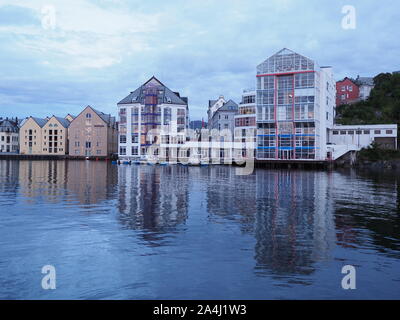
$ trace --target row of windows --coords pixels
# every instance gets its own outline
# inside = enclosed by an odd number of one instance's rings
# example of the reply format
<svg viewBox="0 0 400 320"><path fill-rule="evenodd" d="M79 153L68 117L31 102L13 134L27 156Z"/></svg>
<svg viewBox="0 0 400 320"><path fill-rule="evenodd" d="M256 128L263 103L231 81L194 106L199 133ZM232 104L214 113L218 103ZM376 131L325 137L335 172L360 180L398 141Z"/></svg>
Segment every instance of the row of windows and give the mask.
<svg viewBox="0 0 400 320"><path fill-rule="evenodd" d="M352 92L353 90L353 86L351 85L347 85L349 86L341 86L341 91L344 92L346 91L347 88L347 91Z"/></svg>
<svg viewBox="0 0 400 320"><path fill-rule="evenodd" d="M92 143L90 141L86 141L85 144L85 148L90 148L92 147ZM75 147L80 147L80 141L75 141L74 144ZM98 147L102 144L100 142L96 142L96 146Z"/></svg>
<svg viewBox="0 0 400 320"><path fill-rule="evenodd" d="M245 126L255 126L256 124L255 117L246 117L244 118L236 118L235 121L235 125L236 127Z"/></svg>
<svg viewBox="0 0 400 320"><path fill-rule="evenodd" d="M256 109L254 106L252 107L239 107L238 112L239 110L239 114L254 114Z"/></svg>
<svg viewBox="0 0 400 320"><path fill-rule="evenodd" d="M7 143L10 143L11 141L14 142L18 142L18 136L12 136L10 140L10 136L6 136L6 138L5 140L5 136L1 136L1 140L2 142L6 140L6 144Z"/></svg>
<svg viewBox="0 0 400 320"><path fill-rule="evenodd" d="M249 96L243 96L242 103L242 104L246 104L255 103L255 96L253 95Z"/></svg>
<svg viewBox="0 0 400 320"><path fill-rule="evenodd" d="M75 155L79 155L80 154L80 150L78 149L77 149L74 151ZM98 155L102 154L102 150L96 150L96 154ZM90 155L90 151L89 153L85 151L85 155L87 156Z"/></svg>
<svg viewBox="0 0 400 320"><path fill-rule="evenodd" d="M316 118L315 117L314 108L314 104L296 104L294 111L294 120L312 119ZM274 110L274 106L262 106L264 107L258 106L257 120L274 120L275 115ZM293 120L293 108L291 104L286 106L281 106L277 107L277 120Z"/></svg>
<svg viewBox="0 0 400 320"><path fill-rule="evenodd" d="M370 134L370 130L336 130L332 131L333 136L334 135L344 135L348 134L351 135L358 134L356 135L365 134ZM385 130L385 133L388 134L393 134L393 130ZM374 130L374 134L381 134L381 130Z"/></svg>
<svg viewBox="0 0 400 320"><path fill-rule="evenodd" d="M262 159L276 159L274 158L283 159L315 159L315 148L311 147L309 148L296 148L293 150L276 150L276 148L268 148L262 149L264 148L257 149L257 158Z"/></svg>
<svg viewBox="0 0 400 320"><path fill-rule="evenodd" d="M47 149L48 148L43 148L43 151L48 151L50 153L58 153L58 151L61 152L63 152L63 148L59 148L55 147L55 148L50 147Z"/></svg>

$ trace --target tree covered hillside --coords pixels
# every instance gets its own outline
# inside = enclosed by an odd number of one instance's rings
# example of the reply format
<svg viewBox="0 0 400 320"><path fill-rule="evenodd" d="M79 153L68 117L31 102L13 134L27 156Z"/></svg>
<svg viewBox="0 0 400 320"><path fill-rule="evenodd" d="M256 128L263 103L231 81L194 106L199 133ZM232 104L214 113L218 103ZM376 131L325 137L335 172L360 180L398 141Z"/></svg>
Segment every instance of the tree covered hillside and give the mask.
<svg viewBox="0 0 400 320"><path fill-rule="evenodd" d="M341 105L336 108L336 113L337 117L336 122L340 124L365 124L400 123L400 73L381 73L374 78L374 82L375 86L371 93L370 97L366 101L362 101L349 105Z"/></svg>

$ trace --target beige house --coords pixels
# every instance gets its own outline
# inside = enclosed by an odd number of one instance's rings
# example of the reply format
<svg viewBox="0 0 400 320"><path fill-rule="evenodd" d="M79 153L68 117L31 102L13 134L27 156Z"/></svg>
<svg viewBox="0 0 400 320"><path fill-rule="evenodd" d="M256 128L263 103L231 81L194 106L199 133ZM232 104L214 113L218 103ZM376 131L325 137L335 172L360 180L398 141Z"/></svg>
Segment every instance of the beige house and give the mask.
<svg viewBox="0 0 400 320"><path fill-rule="evenodd" d="M47 119L38 118L34 117L30 117L24 120L19 132L20 150L20 154L29 154L38 155L42 154L42 128L47 123Z"/></svg>
<svg viewBox="0 0 400 320"><path fill-rule="evenodd" d="M71 122L64 118L57 117L53 115L46 123L42 128L42 155L63 155L68 154L68 128Z"/></svg>
<svg viewBox="0 0 400 320"><path fill-rule="evenodd" d="M108 157L112 154L117 152L118 142L118 135L116 119L109 114L106 114L95 109L88 105L81 113L72 120L69 127L69 153L71 156L98 157Z"/></svg>

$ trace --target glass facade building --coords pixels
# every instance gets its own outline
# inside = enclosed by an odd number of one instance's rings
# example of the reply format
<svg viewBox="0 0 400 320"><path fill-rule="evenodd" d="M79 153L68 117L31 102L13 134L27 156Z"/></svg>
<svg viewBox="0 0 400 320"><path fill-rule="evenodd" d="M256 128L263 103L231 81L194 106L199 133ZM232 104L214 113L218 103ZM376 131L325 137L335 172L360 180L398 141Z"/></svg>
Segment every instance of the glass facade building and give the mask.
<svg viewBox="0 0 400 320"><path fill-rule="evenodd" d="M326 160L326 146L327 130L332 127L333 121L335 98L335 84L330 67L318 67L315 62L288 49L283 49L257 66L256 98L257 126L257 150L256 155L257 159L294 160Z"/></svg>

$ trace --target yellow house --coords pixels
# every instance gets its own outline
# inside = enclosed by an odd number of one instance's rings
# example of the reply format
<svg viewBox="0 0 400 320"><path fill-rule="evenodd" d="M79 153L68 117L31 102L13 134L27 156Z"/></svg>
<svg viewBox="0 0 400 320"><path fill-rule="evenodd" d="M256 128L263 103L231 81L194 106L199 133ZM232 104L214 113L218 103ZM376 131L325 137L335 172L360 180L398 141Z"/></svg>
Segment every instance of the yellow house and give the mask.
<svg viewBox="0 0 400 320"><path fill-rule="evenodd" d="M68 128L70 123L66 118L57 117L53 115L46 123L42 128L42 154L47 155L63 155L68 154Z"/></svg>
<svg viewBox="0 0 400 320"><path fill-rule="evenodd" d="M42 128L47 123L47 119L38 118L34 117L30 117L25 119L19 131L20 151L21 154L35 154L37 155L42 154Z"/></svg>

